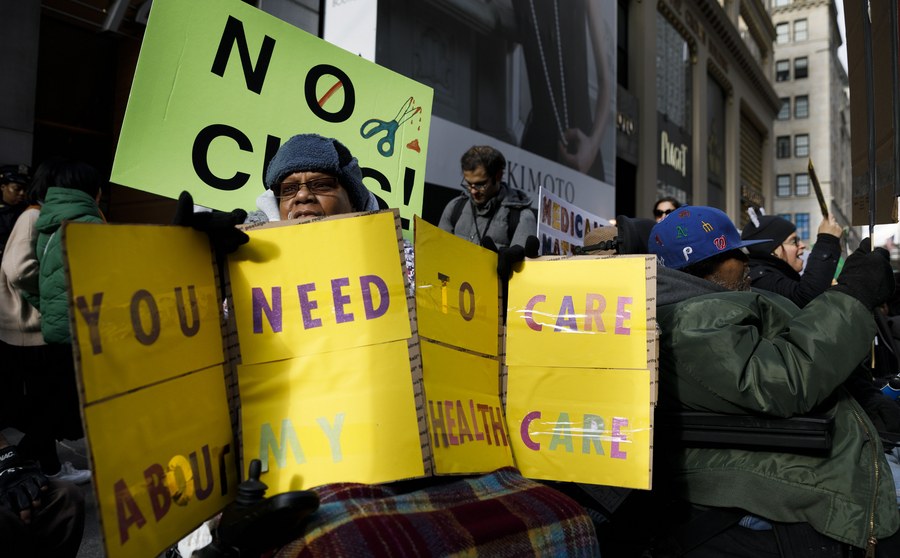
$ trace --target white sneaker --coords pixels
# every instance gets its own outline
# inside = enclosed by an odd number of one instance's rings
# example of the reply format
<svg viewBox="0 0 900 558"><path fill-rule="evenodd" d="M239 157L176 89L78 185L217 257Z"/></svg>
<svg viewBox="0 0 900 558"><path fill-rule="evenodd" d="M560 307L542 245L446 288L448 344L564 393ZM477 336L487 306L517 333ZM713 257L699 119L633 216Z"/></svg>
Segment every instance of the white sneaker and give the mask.
<svg viewBox="0 0 900 558"><path fill-rule="evenodd" d="M71 462L67 461L62 464L59 472L53 475L46 475L49 479L77 484L83 484L88 482L91 480L92 474L89 469L82 470L74 467Z"/></svg>

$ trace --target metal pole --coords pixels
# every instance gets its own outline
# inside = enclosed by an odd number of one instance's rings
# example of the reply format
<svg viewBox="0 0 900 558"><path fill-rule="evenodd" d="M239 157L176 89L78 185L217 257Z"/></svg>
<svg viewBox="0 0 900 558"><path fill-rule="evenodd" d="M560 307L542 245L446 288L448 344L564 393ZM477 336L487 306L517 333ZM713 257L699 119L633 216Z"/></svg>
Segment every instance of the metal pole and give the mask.
<svg viewBox="0 0 900 558"><path fill-rule="evenodd" d="M869 6L869 0L864 0L859 3L863 12L862 17L864 51L866 97L867 141L869 201L869 237L873 238L876 214L875 209L876 187L875 126L874 102L873 61L872 33Z"/></svg>

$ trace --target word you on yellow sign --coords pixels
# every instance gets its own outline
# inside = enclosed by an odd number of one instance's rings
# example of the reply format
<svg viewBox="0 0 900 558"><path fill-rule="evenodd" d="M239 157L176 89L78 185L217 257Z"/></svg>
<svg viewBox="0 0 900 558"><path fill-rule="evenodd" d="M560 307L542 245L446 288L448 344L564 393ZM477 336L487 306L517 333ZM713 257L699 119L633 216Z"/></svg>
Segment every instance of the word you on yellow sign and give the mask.
<svg viewBox="0 0 900 558"><path fill-rule="evenodd" d="M110 557L156 556L233 500L238 480L224 376L220 308L212 256L206 235L188 228L72 223L61 229L69 281L69 300L78 379L81 387L85 431L92 456L92 467L106 552Z"/></svg>

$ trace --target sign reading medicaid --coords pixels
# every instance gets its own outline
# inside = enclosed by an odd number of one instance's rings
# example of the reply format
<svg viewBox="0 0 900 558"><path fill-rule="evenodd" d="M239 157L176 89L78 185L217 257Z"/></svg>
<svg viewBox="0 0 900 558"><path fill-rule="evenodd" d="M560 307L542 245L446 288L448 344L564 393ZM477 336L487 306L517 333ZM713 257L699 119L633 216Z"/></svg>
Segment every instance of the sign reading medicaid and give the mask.
<svg viewBox="0 0 900 558"><path fill-rule="evenodd" d="M538 218L538 234L542 255L574 255L574 247L582 247L585 243L585 238L591 230L601 226L609 226L610 222L603 218L583 210L541 187L539 191Z"/></svg>
<svg viewBox="0 0 900 558"><path fill-rule="evenodd" d="M112 181L175 199L186 188L198 204L225 210L237 207L254 210L256 197L264 192L263 172L280 145L295 134L312 132L341 140L360 161L366 186L388 206L400 209L404 230L410 232L412 216L421 212L433 90L321 40L238 0L155 0L147 26L115 158Z"/></svg>
<svg viewBox="0 0 900 558"><path fill-rule="evenodd" d="M84 421L105 548L109 557L156 556L233 500L238 479L223 365L224 359L220 314L212 256L206 235L188 228L71 223L64 226L62 239L69 282L69 300L77 369L81 389Z"/></svg>

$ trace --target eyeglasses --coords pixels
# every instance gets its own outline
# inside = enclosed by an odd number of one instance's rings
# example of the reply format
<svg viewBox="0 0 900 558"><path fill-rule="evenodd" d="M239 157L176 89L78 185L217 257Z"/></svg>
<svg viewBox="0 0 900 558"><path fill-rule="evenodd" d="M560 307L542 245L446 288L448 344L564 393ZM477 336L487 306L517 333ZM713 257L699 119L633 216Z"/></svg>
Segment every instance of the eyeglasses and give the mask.
<svg viewBox="0 0 900 558"><path fill-rule="evenodd" d="M666 216L675 211L675 207L670 209L662 210L658 209L654 209L653 212L654 216L658 218L659 217Z"/></svg>
<svg viewBox="0 0 900 558"><path fill-rule="evenodd" d="M788 239L781 244L789 245L792 245L796 247L800 245L801 244L801 240L797 237L792 237L794 238Z"/></svg>
<svg viewBox="0 0 900 558"><path fill-rule="evenodd" d="M470 189L478 191L483 191L493 182L489 179L484 180L484 181L476 183L471 183L465 180L462 180L461 185L462 188Z"/></svg>
<svg viewBox="0 0 900 558"><path fill-rule="evenodd" d="M281 202L289 200L296 196L304 185L309 192L314 195L325 195L329 194L338 188L339 184L337 179L333 177L324 177L315 179L305 182L286 182L281 184L277 196Z"/></svg>

